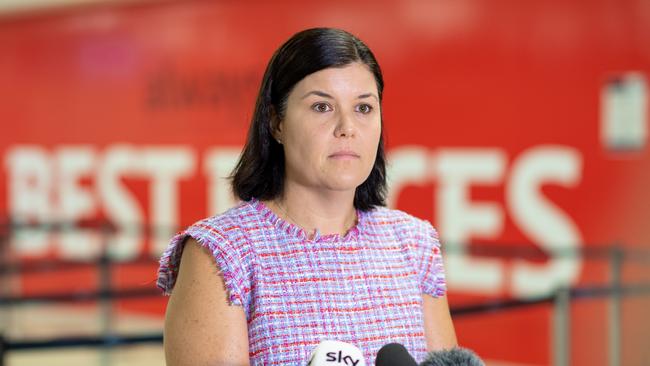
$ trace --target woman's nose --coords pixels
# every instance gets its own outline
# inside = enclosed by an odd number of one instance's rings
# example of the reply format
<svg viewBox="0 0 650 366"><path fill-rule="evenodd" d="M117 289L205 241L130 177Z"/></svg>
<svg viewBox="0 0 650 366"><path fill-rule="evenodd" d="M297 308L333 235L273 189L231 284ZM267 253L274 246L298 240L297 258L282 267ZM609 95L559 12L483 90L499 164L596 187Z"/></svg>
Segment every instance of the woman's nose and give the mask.
<svg viewBox="0 0 650 366"><path fill-rule="evenodd" d="M351 137L355 135L355 127L353 117L349 113L345 113L341 112L339 117L335 131L335 137Z"/></svg>

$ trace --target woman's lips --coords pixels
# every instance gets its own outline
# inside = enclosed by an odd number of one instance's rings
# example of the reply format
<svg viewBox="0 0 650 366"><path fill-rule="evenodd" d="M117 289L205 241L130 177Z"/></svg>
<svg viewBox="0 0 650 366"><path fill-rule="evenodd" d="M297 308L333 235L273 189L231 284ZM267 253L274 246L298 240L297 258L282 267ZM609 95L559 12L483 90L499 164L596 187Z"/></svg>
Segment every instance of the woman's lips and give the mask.
<svg viewBox="0 0 650 366"><path fill-rule="evenodd" d="M358 154L352 151L339 151L330 155L329 157L335 159L355 159L360 158Z"/></svg>

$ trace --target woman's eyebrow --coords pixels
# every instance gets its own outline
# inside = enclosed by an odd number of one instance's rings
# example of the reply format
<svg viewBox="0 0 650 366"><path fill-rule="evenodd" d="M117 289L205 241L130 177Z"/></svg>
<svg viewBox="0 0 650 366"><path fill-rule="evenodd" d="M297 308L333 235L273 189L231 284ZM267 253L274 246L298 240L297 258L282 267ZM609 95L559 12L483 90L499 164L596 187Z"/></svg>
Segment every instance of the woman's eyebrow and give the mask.
<svg viewBox="0 0 650 366"><path fill-rule="evenodd" d="M370 97L374 97L377 101L379 100L377 96L375 94L371 93L367 93L365 94L360 95L356 98L361 99Z"/></svg>
<svg viewBox="0 0 650 366"><path fill-rule="evenodd" d="M303 95L301 99L304 99L310 95L314 95L331 99L334 99L334 97L322 91L317 90L313 90ZM377 101L379 100L377 96L373 93L364 93L366 94L362 94L357 97L358 99L362 99L372 97L376 99Z"/></svg>
<svg viewBox="0 0 650 366"><path fill-rule="evenodd" d="M322 97L328 98L330 99L334 99L332 96L322 91L317 90L313 90L303 95L301 99L303 99L309 96L310 95L316 95Z"/></svg>

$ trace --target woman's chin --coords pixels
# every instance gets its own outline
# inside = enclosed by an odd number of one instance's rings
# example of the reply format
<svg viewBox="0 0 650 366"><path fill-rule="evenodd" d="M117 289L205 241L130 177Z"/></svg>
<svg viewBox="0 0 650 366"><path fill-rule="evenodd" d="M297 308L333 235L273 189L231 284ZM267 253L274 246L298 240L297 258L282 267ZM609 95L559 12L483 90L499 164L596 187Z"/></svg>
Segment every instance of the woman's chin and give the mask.
<svg viewBox="0 0 650 366"><path fill-rule="evenodd" d="M355 191L357 187L363 183L365 179L361 179L356 176L352 177L340 176L328 182L327 187L328 189L336 191Z"/></svg>

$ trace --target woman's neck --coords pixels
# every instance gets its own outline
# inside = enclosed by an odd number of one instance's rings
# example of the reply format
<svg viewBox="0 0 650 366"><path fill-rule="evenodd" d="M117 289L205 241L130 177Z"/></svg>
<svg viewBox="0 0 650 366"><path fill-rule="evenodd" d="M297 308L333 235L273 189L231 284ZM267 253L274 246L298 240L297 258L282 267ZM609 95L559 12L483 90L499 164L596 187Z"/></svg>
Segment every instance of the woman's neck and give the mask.
<svg viewBox="0 0 650 366"><path fill-rule="evenodd" d="M311 235L317 229L321 235L337 233L343 235L356 224L357 216L354 207L354 192L314 192L306 189L295 188L286 190L283 195L267 203L271 209L285 220L300 227Z"/></svg>

